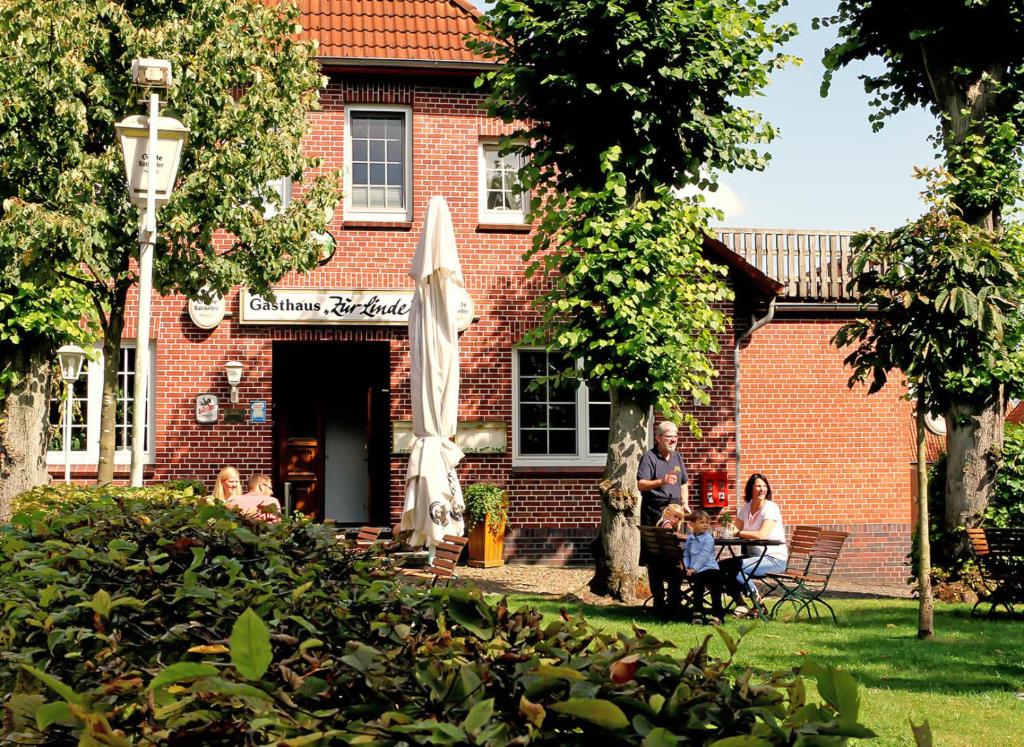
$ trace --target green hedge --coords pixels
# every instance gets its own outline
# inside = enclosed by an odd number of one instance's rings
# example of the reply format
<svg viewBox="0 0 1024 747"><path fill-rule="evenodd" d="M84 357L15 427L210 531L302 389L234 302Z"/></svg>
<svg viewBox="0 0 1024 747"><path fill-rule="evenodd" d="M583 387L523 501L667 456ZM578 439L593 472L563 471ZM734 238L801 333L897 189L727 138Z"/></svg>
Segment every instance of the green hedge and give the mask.
<svg viewBox="0 0 1024 747"><path fill-rule="evenodd" d="M196 496L191 489L160 488L141 492L109 488L58 492L60 510L52 510L44 490L23 501L26 509L0 530L0 691L5 712L0 740L22 743L249 745L376 744L740 745L844 744L847 736L871 736L857 721L857 687L848 672L814 670L824 704L805 696L805 679L791 671L761 678L709 657L706 643L686 652L639 630L632 636L609 636L571 615L545 622L535 610L491 603L473 589L424 590L397 583L383 558L342 548L328 529L302 520L266 525ZM721 631L730 651L735 643Z"/></svg>

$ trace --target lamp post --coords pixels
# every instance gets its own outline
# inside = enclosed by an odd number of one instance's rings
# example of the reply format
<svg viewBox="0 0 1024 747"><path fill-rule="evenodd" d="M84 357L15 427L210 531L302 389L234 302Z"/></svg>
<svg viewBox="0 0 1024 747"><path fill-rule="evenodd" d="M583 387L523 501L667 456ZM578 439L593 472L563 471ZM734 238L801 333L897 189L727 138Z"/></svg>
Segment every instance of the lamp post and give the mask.
<svg viewBox="0 0 1024 747"><path fill-rule="evenodd" d="M85 355L84 350L76 345L67 344L57 350L58 361L61 372L61 376L65 384L66 391L63 424L63 443L65 472L64 477L65 484L70 484L70 443L72 396L74 383L79 379Z"/></svg>
<svg viewBox="0 0 1024 747"><path fill-rule="evenodd" d="M145 419L148 408L149 340L153 255L156 239L156 210L170 198L188 132L187 128L176 119L159 115L159 90L168 88L173 84L170 61L141 57L132 61L132 78L134 83L149 89L149 116L130 115L116 125L124 159L131 201L140 208L138 313L134 380L131 457L131 486L141 486L143 481L143 452Z"/></svg>

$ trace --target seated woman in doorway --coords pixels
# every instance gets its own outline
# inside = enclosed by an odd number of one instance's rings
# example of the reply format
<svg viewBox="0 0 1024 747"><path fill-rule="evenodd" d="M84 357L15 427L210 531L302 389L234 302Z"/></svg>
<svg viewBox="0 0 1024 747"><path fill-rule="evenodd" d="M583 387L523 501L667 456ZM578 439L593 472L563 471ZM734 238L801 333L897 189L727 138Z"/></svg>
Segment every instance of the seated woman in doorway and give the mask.
<svg viewBox="0 0 1024 747"><path fill-rule="evenodd" d="M262 474L255 474L248 480L248 492L228 498L227 505L240 511L244 514L271 523L279 522L281 518L281 507L279 502L272 494L272 482L269 476Z"/></svg>
<svg viewBox="0 0 1024 747"><path fill-rule="evenodd" d="M242 493L239 473L236 468L229 466L225 466L219 471L213 491L213 497L221 501L225 501Z"/></svg>
<svg viewBox="0 0 1024 747"><path fill-rule="evenodd" d="M771 487L766 477L759 473L753 473L747 481L744 493L744 505L739 508L735 523L736 536L743 539L766 539L781 540L783 544L767 546L764 557L760 559L760 549L755 549L756 555L749 557L735 557L719 561L725 586L736 604L735 613L740 616L748 614L750 610L743 604L742 595L744 585L752 598L756 598L757 592L751 577L760 577L785 570L788 559L785 530L780 509L773 499ZM755 565L757 570L751 573Z"/></svg>

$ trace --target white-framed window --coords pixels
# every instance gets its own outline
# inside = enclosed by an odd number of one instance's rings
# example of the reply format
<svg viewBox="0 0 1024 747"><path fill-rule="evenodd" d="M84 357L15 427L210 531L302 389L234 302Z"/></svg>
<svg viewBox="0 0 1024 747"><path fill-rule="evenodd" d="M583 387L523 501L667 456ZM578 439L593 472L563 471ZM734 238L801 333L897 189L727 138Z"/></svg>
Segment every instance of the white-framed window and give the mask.
<svg viewBox="0 0 1024 747"><path fill-rule="evenodd" d="M354 105L346 107L344 211L347 220L411 221L412 150L411 108L407 106L379 105Z"/></svg>
<svg viewBox="0 0 1024 747"><path fill-rule="evenodd" d="M290 177L282 177L268 181L268 186L270 190L276 197L276 201L272 199L263 200L264 218L269 219L285 211L291 203L292 199L292 181Z"/></svg>
<svg viewBox="0 0 1024 747"><path fill-rule="evenodd" d="M501 143L494 141L481 141L479 148L479 219L480 223L505 224L523 224L528 217L530 194L520 190L519 172L524 163L522 155L517 153L501 154Z"/></svg>
<svg viewBox="0 0 1024 747"><path fill-rule="evenodd" d="M537 385L537 380L555 371L558 364L546 350L523 347L513 349L513 466L604 466L607 453L610 419L610 401L608 393L596 388L591 389L584 383L572 383L556 386L550 382Z"/></svg>
<svg viewBox="0 0 1024 747"><path fill-rule="evenodd" d="M73 389L70 464L91 465L98 463L103 380L103 355L97 351L96 360L88 361ZM122 342L118 373L118 394L115 423L115 464L130 464L132 420L134 401L134 376L135 354L134 341ZM49 465L64 464L63 433L64 390L62 385L50 403L50 423L53 428L47 459ZM149 426L155 419L155 346L151 345L147 416L145 420L144 459L145 463L153 463L152 430Z"/></svg>

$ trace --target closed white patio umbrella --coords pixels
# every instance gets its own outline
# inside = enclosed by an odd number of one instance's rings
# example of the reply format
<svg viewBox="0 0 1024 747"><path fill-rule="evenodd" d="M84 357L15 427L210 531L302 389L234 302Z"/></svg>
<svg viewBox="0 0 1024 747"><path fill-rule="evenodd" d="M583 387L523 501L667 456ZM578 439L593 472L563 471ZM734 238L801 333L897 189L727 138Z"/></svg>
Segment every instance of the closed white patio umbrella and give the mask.
<svg viewBox="0 0 1024 747"><path fill-rule="evenodd" d="M464 285L450 213L445 198L435 196L430 199L425 223L409 273L416 284L409 320L411 362L410 381L415 441L410 454L406 482L406 496L400 527L402 531L411 530L410 545L434 547L448 534L462 535L464 503L455 468L465 454L452 440L457 430L459 387L459 356L456 314L464 293Z"/></svg>

